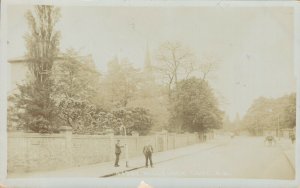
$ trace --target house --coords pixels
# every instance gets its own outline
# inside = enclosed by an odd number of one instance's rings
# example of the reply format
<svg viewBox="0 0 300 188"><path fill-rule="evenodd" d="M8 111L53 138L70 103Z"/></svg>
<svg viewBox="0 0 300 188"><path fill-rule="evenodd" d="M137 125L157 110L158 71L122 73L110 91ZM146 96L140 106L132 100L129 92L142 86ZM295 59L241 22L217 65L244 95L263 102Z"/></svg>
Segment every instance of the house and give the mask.
<svg viewBox="0 0 300 188"><path fill-rule="evenodd" d="M29 70L27 64L27 59L24 55L23 57L21 57L10 59L8 61L10 69L9 74L9 81L10 79L8 94L9 95L14 93L17 92L17 85L20 84L24 84L30 77ZM95 67L91 54L86 56L79 56L78 58L82 61ZM55 60L56 63L62 61L63 59L63 54L60 54L56 61Z"/></svg>
<svg viewBox="0 0 300 188"><path fill-rule="evenodd" d="M17 88L17 84L21 84L25 82L29 75L28 73L29 73L28 67L26 63L26 58L24 57L20 57L16 58L10 59L8 61L10 70L9 73L9 79L10 83L9 84L8 93L10 94L15 92Z"/></svg>

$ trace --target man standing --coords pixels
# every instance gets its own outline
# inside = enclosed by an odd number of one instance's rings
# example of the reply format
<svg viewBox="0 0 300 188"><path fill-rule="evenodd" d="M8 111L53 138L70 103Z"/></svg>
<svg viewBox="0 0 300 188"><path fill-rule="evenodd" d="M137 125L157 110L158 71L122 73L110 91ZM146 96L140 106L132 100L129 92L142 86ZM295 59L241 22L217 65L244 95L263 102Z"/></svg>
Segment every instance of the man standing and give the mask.
<svg viewBox="0 0 300 188"><path fill-rule="evenodd" d="M292 144L294 144L296 137L295 139L295 134L294 133L290 133L290 135L289 136L292 142Z"/></svg>
<svg viewBox="0 0 300 188"><path fill-rule="evenodd" d="M151 144L149 144L145 146L144 145L143 152L145 156L146 162L146 167L148 167L148 159L150 162L151 167L153 167L152 158L153 148Z"/></svg>
<svg viewBox="0 0 300 188"><path fill-rule="evenodd" d="M120 140L117 140L117 143L115 145L115 152L116 158L115 163L115 167L119 167L119 163L118 165L119 161L119 157L121 153L121 147L125 147L120 145Z"/></svg>

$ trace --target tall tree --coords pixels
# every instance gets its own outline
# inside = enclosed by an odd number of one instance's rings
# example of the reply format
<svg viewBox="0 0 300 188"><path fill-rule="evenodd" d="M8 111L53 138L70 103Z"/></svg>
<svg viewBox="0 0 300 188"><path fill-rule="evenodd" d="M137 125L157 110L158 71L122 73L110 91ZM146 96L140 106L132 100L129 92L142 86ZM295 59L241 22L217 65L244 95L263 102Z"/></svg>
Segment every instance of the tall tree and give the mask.
<svg viewBox="0 0 300 188"><path fill-rule="evenodd" d="M30 30L25 36L25 40L26 42L28 63L29 69L34 76L34 79L42 84L46 82L51 74L51 70L54 62L58 55L59 50L59 46L60 32L55 30L55 26L59 20L60 16L60 9L56 7L52 6L40 5L35 6L33 11L27 12L26 16Z"/></svg>
<svg viewBox="0 0 300 188"><path fill-rule="evenodd" d="M215 57L210 55L207 55L203 57L202 60L201 64L199 64L197 69L199 69L201 77L201 79L206 80L207 80L207 77L211 74L217 70L218 66L218 61Z"/></svg>
<svg viewBox="0 0 300 188"><path fill-rule="evenodd" d="M171 92L173 86L177 87L177 84L180 79L185 78L183 79L189 78L190 74L192 73L194 69L195 57L193 53L189 48L185 47L179 42L164 42L160 47L158 52L157 59L159 63L158 68L164 77L167 81L167 83L169 91L170 96Z"/></svg>
<svg viewBox="0 0 300 188"><path fill-rule="evenodd" d="M121 107L126 107L130 101L132 99L133 99L136 94L141 79L140 76L140 71L132 66L133 65L129 63L127 59L124 59L120 61L116 58L114 59L108 63L108 74L107 74L105 83L106 85L105 87L107 91L107 100L111 101L112 105L116 107L116 106Z"/></svg>
<svg viewBox="0 0 300 188"><path fill-rule="evenodd" d="M52 72L52 79L54 80L54 84L53 97L58 108L59 113L59 117L65 121L68 125L74 128L80 124L78 123L87 123L82 121L89 119L90 116L89 113L91 109L96 103L96 96L99 89L100 83L100 74L93 65L92 59L87 56L81 56L73 50L67 50L67 52L61 56L59 61L54 64Z"/></svg>
<svg viewBox="0 0 300 188"><path fill-rule="evenodd" d="M248 110L242 121L243 127L252 130L256 128L272 128L276 129L287 128L292 128L296 126L296 94L292 92L292 94L277 98L276 99L270 98L261 97L255 100Z"/></svg>
<svg viewBox="0 0 300 188"><path fill-rule="evenodd" d="M18 96L18 106L22 109L19 115L21 123L25 126L27 130L31 130L37 132L52 132L56 130L55 118L57 114L54 101L52 97L53 85L53 81L51 78L51 72L54 61L58 58L60 33L55 30L55 26L59 20L60 16L60 12L59 8L52 6L38 5L31 11L27 12L26 16L28 23L29 31L25 36L27 51L26 55L27 59L27 64L31 73L31 77L25 85L19 86L20 93Z"/></svg>
<svg viewBox="0 0 300 188"><path fill-rule="evenodd" d="M297 94L293 93L288 96L287 95L287 100L284 108L283 109L284 113L283 120L285 124L286 127L290 128L294 128L296 125L296 95Z"/></svg>
<svg viewBox="0 0 300 188"><path fill-rule="evenodd" d="M215 97L212 90L206 81L199 79L193 77L189 79L180 81L178 84L177 90L173 91L176 92L172 96L172 100L171 113L172 115L170 124L172 129L179 131L181 130L194 132L195 131L200 132L205 131L209 129L220 128L222 124L223 113L218 107L217 99Z"/></svg>

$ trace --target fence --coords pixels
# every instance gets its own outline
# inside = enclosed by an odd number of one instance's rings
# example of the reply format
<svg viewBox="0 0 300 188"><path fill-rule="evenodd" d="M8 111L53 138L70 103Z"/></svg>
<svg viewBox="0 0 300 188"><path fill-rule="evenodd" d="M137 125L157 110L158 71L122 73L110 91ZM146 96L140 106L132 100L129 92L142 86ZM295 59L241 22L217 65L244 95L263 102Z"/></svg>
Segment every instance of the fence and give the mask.
<svg viewBox="0 0 300 188"><path fill-rule="evenodd" d="M44 170L52 170L60 168L65 168L111 161L114 159L114 152L116 140L120 140L121 144L127 144L129 157L142 155L142 150L145 145L151 143L154 147L155 152L160 152L190 145L195 144L201 141L201 137L196 133L177 134L171 133L159 133L149 136L125 136L103 135L74 135L70 130L59 134L42 135L37 133L8 132L8 173L23 172L28 172Z"/></svg>

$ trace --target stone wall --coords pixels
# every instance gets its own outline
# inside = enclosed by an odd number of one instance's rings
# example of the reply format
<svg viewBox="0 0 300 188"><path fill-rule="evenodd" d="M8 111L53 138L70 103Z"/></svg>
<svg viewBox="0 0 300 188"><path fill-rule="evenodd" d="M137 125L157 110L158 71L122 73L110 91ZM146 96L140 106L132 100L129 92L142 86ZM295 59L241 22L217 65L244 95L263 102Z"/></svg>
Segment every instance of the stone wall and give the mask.
<svg viewBox="0 0 300 188"><path fill-rule="evenodd" d="M117 140L120 140L121 144L127 144L128 148L128 156L131 157L142 155L142 150L145 145L150 143L154 148L155 152L160 152L198 143L201 140L197 133L191 134L158 133L150 136L125 136L103 135L74 135L70 132L68 132L57 134L50 134L48 135L35 133L9 132L8 135L8 173L29 172L43 170L51 170L78 166L106 162L114 160L114 146ZM125 157L124 150L121 158Z"/></svg>

